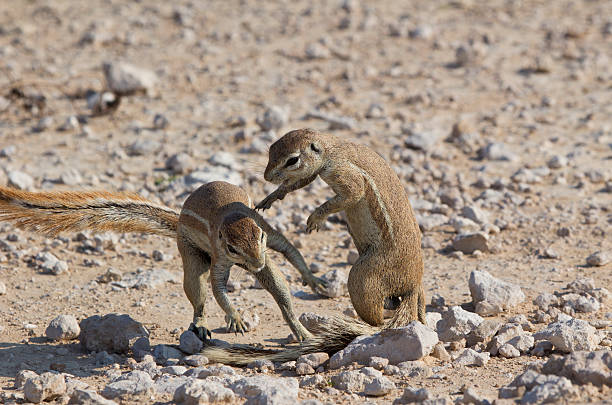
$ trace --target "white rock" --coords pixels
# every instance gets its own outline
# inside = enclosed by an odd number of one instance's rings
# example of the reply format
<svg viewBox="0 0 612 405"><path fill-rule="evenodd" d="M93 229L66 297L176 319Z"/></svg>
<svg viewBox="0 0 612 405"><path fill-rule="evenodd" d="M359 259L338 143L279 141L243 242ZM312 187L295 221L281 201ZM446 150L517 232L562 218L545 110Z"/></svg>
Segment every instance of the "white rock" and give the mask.
<svg viewBox="0 0 612 405"><path fill-rule="evenodd" d="M39 403L45 401L49 401L62 395L66 392L65 377L61 374L51 372L47 372L38 376L34 376L26 379L23 387L25 398L29 401L36 403Z"/></svg>
<svg viewBox="0 0 612 405"><path fill-rule="evenodd" d="M6 286L4 282L0 281L0 296L6 294L7 290Z"/></svg>
<svg viewBox="0 0 612 405"><path fill-rule="evenodd" d="M442 320L437 323L437 330L440 340L447 342L460 340L467 337L468 334L482 323L484 319L477 314L466 311L458 306L454 306L442 314Z"/></svg>
<svg viewBox="0 0 612 405"><path fill-rule="evenodd" d="M187 405L194 405L218 402L229 402L235 400L235 393L230 389L225 387L222 383L217 381L197 380L190 380L181 385L175 390L173 398L174 402Z"/></svg>
<svg viewBox="0 0 612 405"><path fill-rule="evenodd" d="M90 405L118 405L115 401L110 400L103 397L94 391L87 389L75 389L70 397L69 404Z"/></svg>
<svg viewBox="0 0 612 405"><path fill-rule="evenodd" d="M437 324L442 318L442 314L438 312L427 312L426 315L426 324L429 328L433 330L437 330Z"/></svg>
<svg viewBox="0 0 612 405"><path fill-rule="evenodd" d="M542 311L547 311L550 306L555 306L559 305L559 300L555 295L548 293L540 293L536 298L533 303L539 307Z"/></svg>
<svg viewBox="0 0 612 405"><path fill-rule="evenodd" d="M544 329L534 334L535 340L546 340L550 342L559 350L566 352L572 352L581 350L594 351L601 339L595 328L586 321L572 318L568 320L555 322L550 324Z"/></svg>
<svg viewBox="0 0 612 405"><path fill-rule="evenodd" d="M290 109L288 107L274 106L270 106L264 113L264 114L256 119L257 123L263 131L278 130L286 126L289 120Z"/></svg>
<svg viewBox="0 0 612 405"><path fill-rule="evenodd" d="M438 341L438 336L434 331L419 322L414 321L402 328L384 330L371 336L361 336L357 338L342 350L336 353L330 358L329 367L333 369L355 362L362 364L367 364L370 358L374 356L382 357L388 359L390 364L396 364L404 361L413 360L417 360L431 353L435 345Z"/></svg>
<svg viewBox="0 0 612 405"><path fill-rule="evenodd" d="M518 286L499 280L495 278L485 271L472 271L470 275L469 286L473 301L477 305L481 302L486 302L502 309L508 309L517 305L525 300L525 295ZM486 313L476 311L484 315L493 315L496 313Z"/></svg>
<svg viewBox="0 0 612 405"><path fill-rule="evenodd" d="M143 371L135 370L121 375L106 386L102 392L103 397L110 399L126 396L131 396L150 395L154 390L153 388L154 384L149 374Z"/></svg>
<svg viewBox="0 0 612 405"><path fill-rule="evenodd" d="M484 211L478 207L474 205L470 205L468 206L464 206L461 210L461 214L462 216L480 224L484 224L489 222L488 214Z"/></svg>
<svg viewBox="0 0 612 405"><path fill-rule="evenodd" d="M601 251L599 251L594 253L587 257L586 261L589 266L603 266L611 262L612 262L612 255L607 252Z"/></svg>
<svg viewBox="0 0 612 405"><path fill-rule="evenodd" d="M185 153L179 153L171 156L166 160L165 164L165 168L171 171L176 174L181 174L186 172L193 167L193 160L189 154Z"/></svg>
<svg viewBox="0 0 612 405"><path fill-rule="evenodd" d="M394 402L398 404L419 403L431 399L431 393L425 388L415 389L417 388L408 387L404 389L403 395Z"/></svg>
<svg viewBox="0 0 612 405"><path fill-rule="evenodd" d="M48 338L55 340L69 340L78 338L80 333L80 329L77 319L72 315L59 315L51 321L46 329L45 334Z"/></svg>
<svg viewBox="0 0 612 405"><path fill-rule="evenodd" d="M513 346L507 343L503 345L498 349L498 351L499 355L506 358L513 358L520 357L521 354L520 351Z"/></svg>
<svg viewBox="0 0 612 405"><path fill-rule="evenodd" d="M460 251L465 254L470 254L477 250L481 252L488 252L489 248L488 243L489 237L486 233L482 232L474 232L476 233L463 234L459 234L453 239L452 246L454 250Z"/></svg>
<svg viewBox="0 0 612 405"><path fill-rule="evenodd" d="M525 394L521 400L521 404L538 404L556 402L567 400L572 394L576 392L570 381L566 378L560 377L556 382L549 382L536 386Z"/></svg>
<svg viewBox="0 0 612 405"><path fill-rule="evenodd" d="M123 62L104 62L102 67L107 84L109 90L119 95L128 95L140 92L151 93L157 83L157 76L151 71Z"/></svg>
<svg viewBox="0 0 612 405"><path fill-rule="evenodd" d="M454 360L455 364L469 366L469 365L482 366L486 365L490 358L490 354L487 352L479 353L472 349L467 348L458 356Z"/></svg>
<svg viewBox="0 0 612 405"><path fill-rule="evenodd" d="M552 356L542 367L544 373L564 376L581 385L588 384L592 384L599 387L606 385L612 388L612 351L608 350L600 350L592 352L580 351L574 352L565 356Z"/></svg>
<svg viewBox="0 0 612 405"><path fill-rule="evenodd" d="M515 348L522 354L529 352L534 346L535 340L533 336L529 334L522 334L512 338L508 340L507 344L511 345Z"/></svg>
<svg viewBox="0 0 612 405"><path fill-rule="evenodd" d="M296 403L298 399L298 394L299 384L297 378L279 378L262 375L258 375L253 377L247 377L240 379L232 384L232 390L247 399L247 403L255 405L283 405Z"/></svg>
<svg viewBox="0 0 612 405"><path fill-rule="evenodd" d="M33 188L34 184L34 179L29 175L23 172L17 171L11 171L7 173L8 181L8 186L16 188L20 190L29 190Z"/></svg>
<svg viewBox="0 0 612 405"><path fill-rule="evenodd" d="M509 151L512 149L506 145L502 143L496 143L492 142L478 152L481 159L486 159L496 161L517 161L517 156Z"/></svg>
<svg viewBox="0 0 612 405"><path fill-rule="evenodd" d="M321 291L323 295L333 298L343 296L348 294L348 288L347 284L348 280L348 276L342 270L338 269L333 270L329 271L321 276L321 280L322 279L327 282L327 288Z"/></svg>
<svg viewBox="0 0 612 405"><path fill-rule="evenodd" d="M155 140L145 139L139 139L128 146L126 151L129 156L151 156L155 155L157 151L161 148L161 144Z"/></svg>
<svg viewBox="0 0 612 405"><path fill-rule="evenodd" d="M366 396L384 396L392 390L396 388L395 384L385 376L382 376L373 378L371 382L366 382L364 386L364 391L363 391Z"/></svg>

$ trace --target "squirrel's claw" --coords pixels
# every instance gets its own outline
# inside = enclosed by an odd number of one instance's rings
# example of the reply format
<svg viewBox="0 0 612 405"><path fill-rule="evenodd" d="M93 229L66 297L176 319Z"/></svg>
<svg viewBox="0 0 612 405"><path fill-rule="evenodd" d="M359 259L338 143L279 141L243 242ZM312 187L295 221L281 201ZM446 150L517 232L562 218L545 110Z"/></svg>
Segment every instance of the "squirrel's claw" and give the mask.
<svg viewBox="0 0 612 405"><path fill-rule="evenodd" d="M196 326L196 324L195 323L191 323L188 329L189 330L195 333L198 338L204 342L213 337L210 330L204 326Z"/></svg>

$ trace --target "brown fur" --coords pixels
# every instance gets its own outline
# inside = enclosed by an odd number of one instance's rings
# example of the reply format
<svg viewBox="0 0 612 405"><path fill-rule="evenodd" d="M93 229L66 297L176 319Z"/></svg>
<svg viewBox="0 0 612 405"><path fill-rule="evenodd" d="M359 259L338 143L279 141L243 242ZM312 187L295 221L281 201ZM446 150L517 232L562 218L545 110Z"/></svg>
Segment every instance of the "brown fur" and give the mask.
<svg viewBox="0 0 612 405"><path fill-rule="evenodd" d="M344 318L333 318L320 332L297 347L280 351L268 351L242 345L227 348L207 347L203 352L210 360L242 366L255 359L269 359L275 361L295 360L300 355L319 351L332 352L340 350L357 336L376 332L383 328L398 328L416 320L425 323L425 298L422 284L423 266L420 231L406 193L399 179L383 158L365 146L348 142L331 135L322 134L310 129L302 129L287 133L272 145L269 151L269 161L265 171L265 180L281 185L255 208L269 208L274 201L283 199L287 193L306 186L319 176L332 188L336 195L316 209L307 220L307 231L317 230L329 214L345 211L349 230L360 255L349 274L348 288L353 306L365 323ZM385 301L398 298L402 299L393 318L384 325L383 318Z"/></svg>
<svg viewBox="0 0 612 405"><path fill-rule="evenodd" d="M184 290L194 309L194 319L191 327L204 341L209 335L204 305L207 293L207 282L210 277L214 296L225 312L229 330L243 332L247 329L238 312L230 303L227 294L226 285L231 266L236 264L250 271L275 298L285 319L299 340L309 337L310 333L299 323L293 311L289 290L284 278L265 251L267 246L280 252L301 272L304 280L315 290L322 282L312 275L299 251L281 234L268 225L263 218L252 209L250 197L240 188L225 182L211 182L200 187L188 197L180 214L172 209L149 201L135 194L92 191L29 192L0 187L0 220L13 222L16 226L51 236L61 232L87 230L98 232L139 232L156 234L176 238L184 269Z"/></svg>

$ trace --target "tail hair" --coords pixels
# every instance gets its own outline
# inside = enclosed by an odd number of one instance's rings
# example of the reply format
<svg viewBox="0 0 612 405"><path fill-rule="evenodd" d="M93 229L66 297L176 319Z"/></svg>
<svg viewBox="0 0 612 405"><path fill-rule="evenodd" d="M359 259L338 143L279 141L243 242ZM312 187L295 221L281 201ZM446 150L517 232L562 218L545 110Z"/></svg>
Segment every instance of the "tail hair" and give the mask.
<svg viewBox="0 0 612 405"><path fill-rule="evenodd" d="M55 236L61 232L90 230L96 232L138 232L155 234L176 238L179 213L171 208L151 202L134 193L97 191L69 191L29 192L0 186L0 221L8 221L14 223L17 227L50 236Z"/></svg>
<svg viewBox="0 0 612 405"><path fill-rule="evenodd" d="M324 324L317 326L317 334L296 346L290 347L282 350L262 349L254 346L241 344L234 344L227 346L205 346L201 352L211 361L235 366L245 366L256 360L269 360L275 362L283 362L295 360L302 355L319 352L326 352L330 355L341 350L357 337L378 332L380 328L374 327L356 319L338 316L334 316L323 320Z"/></svg>

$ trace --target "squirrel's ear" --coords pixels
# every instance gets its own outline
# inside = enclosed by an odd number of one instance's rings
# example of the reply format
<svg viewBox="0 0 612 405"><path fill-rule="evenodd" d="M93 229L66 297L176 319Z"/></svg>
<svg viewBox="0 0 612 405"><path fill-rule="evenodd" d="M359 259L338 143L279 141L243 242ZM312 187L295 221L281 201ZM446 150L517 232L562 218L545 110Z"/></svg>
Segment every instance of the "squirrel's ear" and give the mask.
<svg viewBox="0 0 612 405"><path fill-rule="evenodd" d="M315 143L317 142L312 142L310 146L311 150L312 150L316 153L320 153L321 151L320 147Z"/></svg>

